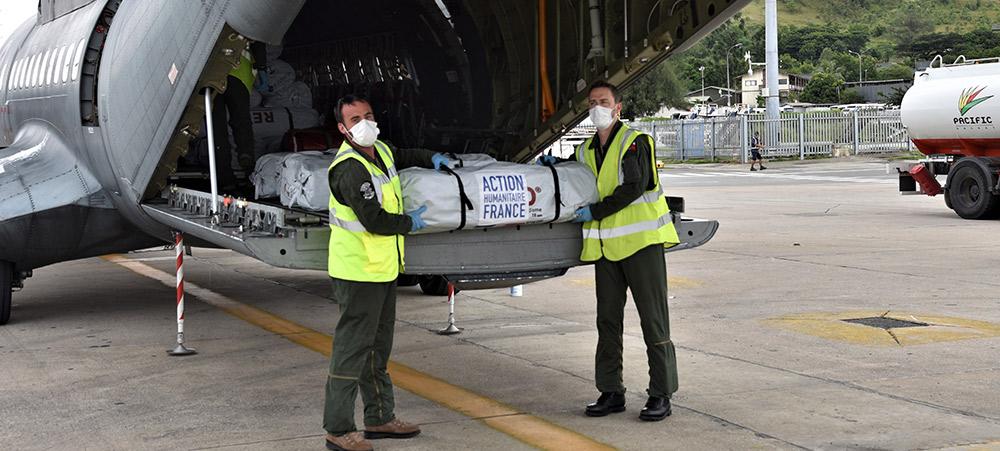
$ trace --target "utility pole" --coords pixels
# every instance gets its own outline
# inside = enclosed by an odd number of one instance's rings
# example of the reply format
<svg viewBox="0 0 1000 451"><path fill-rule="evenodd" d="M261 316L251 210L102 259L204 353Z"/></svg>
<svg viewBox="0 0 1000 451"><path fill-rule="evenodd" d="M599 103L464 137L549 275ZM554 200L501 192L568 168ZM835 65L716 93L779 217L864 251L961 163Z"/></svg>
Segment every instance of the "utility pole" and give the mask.
<svg viewBox="0 0 1000 451"><path fill-rule="evenodd" d="M766 49L766 85L768 90L766 100L766 110L768 119L779 119L780 95L780 89L778 83L779 76L778 69L778 43L777 0L765 0Z"/></svg>
<svg viewBox="0 0 1000 451"><path fill-rule="evenodd" d="M733 90L731 89L730 72L730 65L729 61L730 55L731 50L742 47L742 43L737 43L729 48L726 53L726 67L727 83L728 95L727 106L731 106L731 99L733 94ZM742 86L741 91L742 93Z"/></svg>

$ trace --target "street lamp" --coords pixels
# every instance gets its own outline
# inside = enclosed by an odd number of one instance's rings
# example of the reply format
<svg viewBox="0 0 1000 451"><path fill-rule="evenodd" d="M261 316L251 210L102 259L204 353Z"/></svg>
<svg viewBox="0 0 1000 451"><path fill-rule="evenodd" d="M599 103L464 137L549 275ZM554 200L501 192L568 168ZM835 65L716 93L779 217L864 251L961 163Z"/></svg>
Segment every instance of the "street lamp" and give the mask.
<svg viewBox="0 0 1000 451"><path fill-rule="evenodd" d="M851 50L846 50L851 54L853 54L858 56L859 60L859 76L858 80L859 84L859 88L862 80L862 57L861 53L855 52Z"/></svg>
<svg viewBox="0 0 1000 451"><path fill-rule="evenodd" d="M730 54L731 50L742 47L742 43L737 43L729 48L726 53L726 63L727 85L728 95L727 102L727 106L731 106L731 100L733 92L731 88L730 71L730 66L729 62ZM742 87L741 90L742 93Z"/></svg>
<svg viewBox="0 0 1000 451"><path fill-rule="evenodd" d="M698 70L701 74L701 82L702 86L701 90L702 104L706 103L705 102L705 77L704 73L705 69L705 66L700 66Z"/></svg>

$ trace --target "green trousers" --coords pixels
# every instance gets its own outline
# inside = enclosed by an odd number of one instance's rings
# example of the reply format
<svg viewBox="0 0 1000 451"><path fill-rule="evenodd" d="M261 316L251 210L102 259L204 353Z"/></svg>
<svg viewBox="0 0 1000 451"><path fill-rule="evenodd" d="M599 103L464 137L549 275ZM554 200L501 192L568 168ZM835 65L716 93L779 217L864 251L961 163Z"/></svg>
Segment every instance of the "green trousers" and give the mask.
<svg viewBox="0 0 1000 451"><path fill-rule="evenodd" d="M335 436L356 430L354 411L359 387L364 405L364 422L366 426L382 425L394 419L394 398L392 382L387 372L387 367L393 342L396 307L396 282L373 283L348 281L332 278L332 298L339 306L341 313L334 336L329 372L326 384L326 393L324 411L324 429Z"/></svg>
<svg viewBox="0 0 1000 451"><path fill-rule="evenodd" d="M630 289L639 314L641 327L646 346L649 371L648 395L668 398L679 389L674 344L670 341L667 296L666 264L662 245L651 245L620 261L614 262L603 258L595 263L597 303L597 327L599 335L595 361L595 377L597 389L602 392L625 392L622 376L623 360L623 323L626 289Z"/></svg>

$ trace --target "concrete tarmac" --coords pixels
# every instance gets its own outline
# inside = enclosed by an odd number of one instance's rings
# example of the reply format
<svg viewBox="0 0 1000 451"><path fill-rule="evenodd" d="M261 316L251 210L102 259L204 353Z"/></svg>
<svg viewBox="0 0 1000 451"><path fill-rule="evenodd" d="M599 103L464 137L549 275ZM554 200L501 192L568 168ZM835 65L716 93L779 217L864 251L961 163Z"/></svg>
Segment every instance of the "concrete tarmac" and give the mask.
<svg viewBox="0 0 1000 451"><path fill-rule="evenodd" d="M417 287L400 288L394 354L398 417L421 424L424 433L410 440L376 440L376 449L470 449L591 448L601 445L623 449L1000 449L1000 238L998 221L962 221L939 198L900 196L877 160L772 163L764 175L725 165L671 167L661 173L669 194L685 196L689 216L719 219L720 233L704 248L669 254L671 332L679 358L680 390L674 397L674 415L657 424L638 421L646 384L645 350L634 305L627 304L624 375L629 392L627 412L603 418L584 417L582 408L598 396L592 380L596 340L593 274L591 267L574 268L564 277L524 286L524 297L510 297L506 290L463 291L456 302L461 335L437 336L448 315L445 299L421 295ZM339 313L327 298L328 282L324 273L277 269L228 251L195 249L185 268L190 289L185 329L197 356L167 357L174 340L173 251L155 250L124 255L125 262L101 257L40 268L15 297L12 322L0 328L0 449L226 449L281 450L322 449L322 402L328 359L319 345L332 332ZM884 329L842 321L867 317L892 318L911 326ZM246 311L272 314L256 320ZM454 404L474 398L476 407Z"/></svg>

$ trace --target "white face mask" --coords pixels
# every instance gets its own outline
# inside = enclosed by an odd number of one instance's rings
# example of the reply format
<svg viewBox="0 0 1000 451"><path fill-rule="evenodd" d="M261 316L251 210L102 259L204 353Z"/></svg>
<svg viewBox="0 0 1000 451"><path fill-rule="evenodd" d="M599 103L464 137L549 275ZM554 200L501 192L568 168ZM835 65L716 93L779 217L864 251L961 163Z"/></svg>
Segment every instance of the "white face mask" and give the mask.
<svg viewBox="0 0 1000 451"><path fill-rule="evenodd" d="M378 138L379 130L376 122L364 119L350 129L350 134L353 142L362 147L369 147L373 145Z"/></svg>
<svg viewBox="0 0 1000 451"><path fill-rule="evenodd" d="M596 105L589 110L589 115L590 119L598 129L604 130L610 127L614 121L614 109L598 105Z"/></svg>

